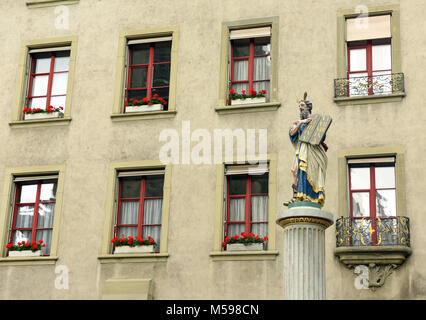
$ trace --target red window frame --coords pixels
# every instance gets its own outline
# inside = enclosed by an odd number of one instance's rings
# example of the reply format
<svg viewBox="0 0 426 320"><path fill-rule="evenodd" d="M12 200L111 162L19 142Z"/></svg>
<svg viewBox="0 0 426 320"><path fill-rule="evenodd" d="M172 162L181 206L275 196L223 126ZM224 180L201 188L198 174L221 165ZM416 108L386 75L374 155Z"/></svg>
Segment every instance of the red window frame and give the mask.
<svg viewBox="0 0 426 320"><path fill-rule="evenodd" d="M269 221L251 221L251 200L252 196L269 196L269 193L261 193L253 194L251 193L252 187L252 175L246 175L246 193L239 195L230 195L229 191L230 189L230 177L228 174L227 179L226 214L225 233L225 237L227 236L231 237L235 235L228 235L228 229L229 225L236 224L244 224L245 228L245 233L251 233L251 228L252 224L267 224ZM231 221L230 218L231 213L230 210L230 205L231 199L236 199L239 198L245 198L245 217L244 221ZM268 179L269 182L269 176Z"/></svg>
<svg viewBox="0 0 426 320"><path fill-rule="evenodd" d="M10 242L8 243L13 243L13 238L16 231L31 231L31 238L29 242L36 241L37 237L37 231L42 230L53 230L53 227L43 228L39 228L37 227L39 212L39 208L40 204L52 204L52 203L56 204L56 200L54 201L40 201L41 186L43 183L42 179L39 181L33 181L38 183L37 184L36 197L35 202L31 202L23 203L19 202L19 198L22 186L22 184L16 183L15 194L14 209L13 213L12 226L10 234ZM18 208L22 206L34 206L34 212L33 219L31 227L23 228L17 228L16 224Z"/></svg>
<svg viewBox="0 0 426 320"><path fill-rule="evenodd" d="M374 95L373 88L371 84L373 83L373 72L381 72L390 71L392 74L392 64L391 69L373 70L373 63L372 50L373 46L391 45L391 39L383 39L387 42L378 44L372 42L375 40L367 40L365 45L354 45L348 42L347 51L347 56L348 62L347 69L348 67L347 77L349 81L350 75L360 73L368 73L368 83L369 87L368 91L368 95ZM350 66L351 66L350 57L350 51L357 49L366 49L366 69L359 71L351 71ZM348 97L350 94L349 89L348 91ZM391 57L391 65L392 63L392 56ZM392 49L390 54L392 55Z"/></svg>
<svg viewBox="0 0 426 320"><path fill-rule="evenodd" d="M254 83L259 82L270 82L270 79L254 80L254 59L260 57L266 57L270 56L270 52L267 54L255 55L255 44L254 42L256 38L249 38L249 56L238 57L234 57L234 41L240 39L231 40L231 63L230 78L230 82L229 89L232 89L233 84L248 83L250 88L248 88L249 92L254 88ZM241 61L244 60L248 60L248 80L234 80L234 67L235 61ZM269 39L270 41L270 36Z"/></svg>
<svg viewBox="0 0 426 320"><path fill-rule="evenodd" d="M56 54L56 51L52 51L50 54L50 68L48 73L35 73L35 61L36 59L33 54L31 55L30 78L28 88L26 103L26 107L28 108L30 99L37 98L46 98L46 102L45 109L50 105L51 98L54 97L66 96L67 94L56 95L52 95L53 78L55 74L68 73L69 69L65 71L59 71L55 72L54 70ZM48 75L48 84L46 96L32 96L31 93L32 91L34 78L37 76L45 76ZM38 106L33 106L33 108L38 108Z"/></svg>
<svg viewBox="0 0 426 320"><path fill-rule="evenodd" d="M137 227L137 236L142 237L143 232L143 228L149 226L162 226L162 224L143 224L144 214L144 210L145 200L154 199L163 199L164 195L160 196L152 196L148 197L144 194L146 194L146 180L147 176L141 176L141 185L139 197L135 198L121 198L122 190L122 179L119 178L118 197L117 219L114 232L114 236L121 237L118 233L119 228L124 227ZM138 220L137 224L120 224L121 211L122 203L125 202L129 202L132 201L139 201L138 210ZM158 241L158 238L153 240Z"/></svg>
<svg viewBox="0 0 426 320"><path fill-rule="evenodd" d="M152 96L152 89L161 89L168 88L170 91L170 81L168 86L153 86L153 74L154 66L167 64L171 65L171 60L169 61L158 62L154 62L154 58L155 46L156 42L149 43L149 56L147 64L131 64L132 58L132 45L128 45L128 49L129 53L128 58L127 83L125 95L125 101L128 101L129 97L129 91L147 90L146 98L151 100ZM147 68L147 78L145 87L131 88L131 79L132 69L136 68Z"/></svg>
<svg viewBox="0 0 426 320"><path fill-rule="evenodd" d="M373 246L377 245L377 226L376 203L376 192L382 190L396 190L396 185L392 188L377 188L376 186L375 173L376 163L370 163L368 167L369 167L370 171L370 189L352 189L351 184L351 168L358 167L357 165L351 164L348 165L349 192L350 207L350 211L351 223L355 220L367 219L371 219L371 227L373 231L372 236L372 244ZM369 205L370 211L368 217L353 217L353 193L366 193L367 191L369 194ZM394 219L396 217L380 217L381 220ZM395 168L394 162L387 166ZM352 244L352 238L351 241Z"/></svg>

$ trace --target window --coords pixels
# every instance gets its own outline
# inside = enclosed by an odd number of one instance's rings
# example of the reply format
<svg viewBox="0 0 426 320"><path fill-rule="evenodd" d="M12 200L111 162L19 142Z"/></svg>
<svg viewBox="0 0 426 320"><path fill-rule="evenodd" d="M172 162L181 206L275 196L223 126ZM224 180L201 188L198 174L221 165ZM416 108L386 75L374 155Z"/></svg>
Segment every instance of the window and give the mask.
<svg viewBox="0 0 426 320"><path fill-rule="evenodd" d="M350 96L381 94L388 94L392 93L392 84L391 80L392 68L392 51L391 46L390 15L382 15L363 18L355 18L347 19L347 58L349 85L350 85L349 92Z"/></svg>
<svg viewBox="0 0 426 320"><path fill-rule="evenodd" d="M118 172L118 179L117 209L116 222L114 229L114 235L119 237L138 236L145 239L149 236L153 238L157 244L156 251L159 251L161 239L162 214L163 198L164 176L164 170L150 170L152 171L126 172Z"/></svg>
<svg viewBox="0 0 426 320"><path fill-rule="evenodd" d="M270 80L271 52L270 47L271 27L256 28L239 30L230 30L231 62L229 79L230 79L229 89L232 89L241 94L243 90L248 94L253 89L259 92L266 89L267 101L269 101L270 93Z"/></svg>
<svg viewBox="0 0 426 320"><path fill-rule="evenodd" d="M161 38L152 38L137 40L128 40L128 52L127 75L125 89L125 107L132 104L134 100L140 101L144 99L150 100L157 96L166 102L163 106L163 111L168 109L170 82L172 37L163 37Z"/></svg>
<svg viewBox="0 0 426 320"><path fill-rule="evenodd" d="M262 238L268 235L268 220L269 212L268 205L269 201L268 172L258 172L251 175L250 167L246 166L228 166L226 169L226 213L225 220L224 237L228 236L232 237L236 235L240 236L241 232L252 233Z"/></svg>
<svg viewBox="0 0 426 320"><path fill-rule="evenodd" d="M46 110L50 106L61 109L62 114L66 104L69 68L70 64L70 47L56 49L35 49L29 51L30 59L28 77L28 89L25 100L25 108Z"/></svg>
<svg viewBox="0 0 426 320"><path fill-rule="evenodd" d="M363 237L364 244L377 245L379 240L382 245L386 242L391 241L391 233L378 232L378 224L382 224L386 226L390 229L396 229L396 193L395 170L395 159L392 157L388 158L366 159L353 159L348 160L349 180L349 192L350 212L351 222L356 225L359 230L366 230ZM378 239L378 233L382 236L387 235L388 237L384 239Z"/></svg>
<svg viewBox="0 0 426 320"><path fill-rule="evenodd" d="M14 182L15 188L13 206L13 213L9 243L16 244L23 241L36 241L43 240L45 247L42 248L42 255L50 255L55 208L56 204L57 182L57 176L41 176L39 177L15 177Z"/></svg>
<svg viewBox="0 0 426 320"><path fill-rule="evenodd" d="M369 7L364 11L369 14L357 12L352 8L338 11L337 36L337 77L334 81L334 101L339 105L376 103L400 101L405 95L404 72L402 74L400 30L400 10L399 5L387 5L383 6Z"/></svg>

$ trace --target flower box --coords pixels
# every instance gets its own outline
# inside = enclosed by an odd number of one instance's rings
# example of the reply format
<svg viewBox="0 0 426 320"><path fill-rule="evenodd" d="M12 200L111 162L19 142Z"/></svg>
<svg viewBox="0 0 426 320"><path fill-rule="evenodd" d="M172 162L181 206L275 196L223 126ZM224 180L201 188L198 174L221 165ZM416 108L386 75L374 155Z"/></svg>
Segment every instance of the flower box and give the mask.
<svg viewBox="0 0 426 320"><path fill-rule="evenodd" d="M41 256L42 251L40 250L33 251L31 250L23 250L21 251L9 251L9 257L28 257Z"/></svg>
<svg viewBox="0 0 426 320"><path fill-rule="evenodd" d="M153 104L151 105L130 106L126 106L125 111L125 113L145 112L150 111L162 111L164 107L163 106L162 104Z"/></svg>
<svg viewBox="0 0 426 320"><path fill-rule="evenodd" d="M263 249L263 243L252 243L248 244L238 243L234 243L232 244L227 244L227 251L262 251Z"/></svg>
<svg viewBox="0 0 426 320"><path fill-rule="evenodd" d="M131 253L131 254L136 253L153 253L154 251L154 245L141 245L139 246L116 246L115 249L114 253L116 254Z"/></svg>
<svg viewBox="0 0 426 320"><path fill-rule="evenodd" d="M24 116L24 120L34 120L45 119L60 118L62 114L63 113L57 112L52 112L50 113L36 113L30 114L32 113L26 114Z"/></svg>
<svg viewBox="0 0 426 320"><path fill-rule="evenodd" d="M237 105L254 104L265 103L266 101L266 97L259 97L255 98L237 99L231 100L231 105Z"/></svg>

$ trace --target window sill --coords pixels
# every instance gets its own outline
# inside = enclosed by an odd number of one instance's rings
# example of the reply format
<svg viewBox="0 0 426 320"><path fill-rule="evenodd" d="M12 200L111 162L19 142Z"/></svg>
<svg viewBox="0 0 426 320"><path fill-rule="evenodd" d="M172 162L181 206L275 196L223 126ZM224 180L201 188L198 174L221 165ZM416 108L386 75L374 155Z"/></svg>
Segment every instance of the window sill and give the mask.
<svg viewBox="0 0 426 320"><path fill-rule="evenodd" d="M135 113L130 113L112 114L111 117L112 121L125 121L140 120L157 119L161 119L172 118L176 115L177 111L175 110L167 110L165 111L154 111Z"/></svg>
<svg viewBox="0 0 426 320"><path fill-rule="evenodd" d="M211 252L210 255L213 261L242 261L251 260L255 261L262 260L275 260L279 252L275 250L267 250L263 251L232 251L234 252L217 251Z"/></svg>
<svg viewBox="0 0 426 320"><path fill-rule="evenodd" d="M11 265L18 266L22 266L43 265L52 265L56 264L58 257L54 256L46 256L44 257L8 257L0 258L0 266L7 266Z"/></svg>
<svg viewBox="0 0 426 320"><path fill-rule="evenodd" d="M57 118L53 119L49 119L31 120L21 120L9 122L10 126L15 128L30 127L54 126L67 125L71 122L71 118Z"/></svg>
<svg viewBox="0 0 426 320"><path fill-rule="evenodd" d="M411 248L406 246L391 246L381 247L371 246L369 247L339 247L335 249L334 254L339 257L339 260L344 264L349 267L356 265L364 265L375 264L384 265L386 264L391 265L393 264L398 265L402 265L407 258L412 252Z"/></svg>
<svg viewBox="0 0 426 320"><path fill-rule="evenodd" d="M37 8L53 6L66 5L78 4L79 0L27 0L26 3L26 4L28 8Z"/></svg>
<svg viewBox="0 0 426 320"><path fill-rule="evenodd" d="M113 254L99 255L98 258L101 264L112 263L118 263L139 262L166 262L169 255L168 253L157 253L137 254Z"/></svg>
<svg viewBox="0 0 426 320"><path fill-rule="evenodd" d="M215 111L219 114L230 114L241 113L254 112L271 111L275 111L280 107L281 103L277 102L269 102L265 103L253 104L242 105L226 106L222 106L215 108Z"/></svg>
<svg viewBox="0 0 426 320"><path fill-rule="evenodd" d="M344 97L334 98L334 101L337 105L342 106L347 105L368 104L377 103L396 102L401 101L404 96L405 98L405 93L399 93L397 94L382 95L366 96L348 97Z"/></svg>

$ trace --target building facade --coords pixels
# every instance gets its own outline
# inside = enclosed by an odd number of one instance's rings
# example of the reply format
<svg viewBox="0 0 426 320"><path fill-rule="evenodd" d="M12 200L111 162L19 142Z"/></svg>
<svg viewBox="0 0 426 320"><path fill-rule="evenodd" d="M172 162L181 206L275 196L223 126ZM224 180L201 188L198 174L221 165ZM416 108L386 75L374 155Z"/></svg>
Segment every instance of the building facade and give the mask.
<svg viewBox="0 0 426 320"><path fill-rule="evenodd" d="M0 4L1 101L0 128L3 149L0 153L0 299L25 299L284 299L283 231L275 221L277 212L286 209L282 204L292 196L292 167L295 152L289 138L289 128L299 117L298 101L306 91L316 113L331 115L333 120L326 138L328 162L324 209L334 214L335 224L326 230L326 299L426 299L426 272L420 267L425 260L422 205L425 175L421 159L425 152L424 115L420 109L425 94L422 86L426 80L421 70L426 66L423 35L426 25L420 14L426 9L423 0L341 1L230 1L18 0L3 0ZM242 233L268 238L259 250L231 251L222 242ZM121 238L149 241L151 236L156 244L152 253L117 253ZM12 247L42 240L41 256L14 257ZM247 96L255 91L260 101L241 98L244 90ZM225 153L230 144L233 155Z"/></svg>

